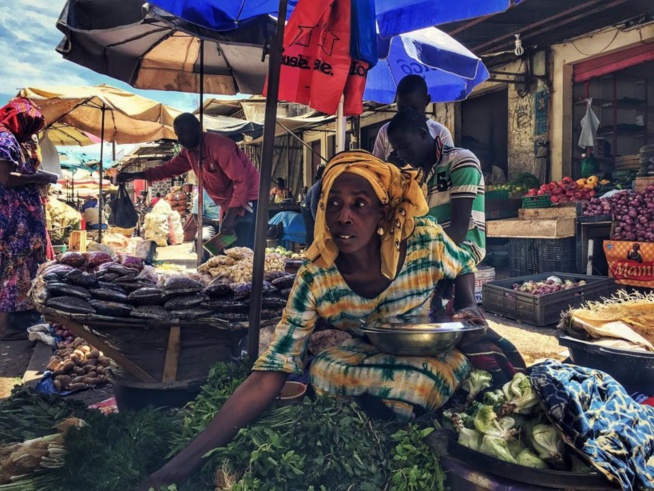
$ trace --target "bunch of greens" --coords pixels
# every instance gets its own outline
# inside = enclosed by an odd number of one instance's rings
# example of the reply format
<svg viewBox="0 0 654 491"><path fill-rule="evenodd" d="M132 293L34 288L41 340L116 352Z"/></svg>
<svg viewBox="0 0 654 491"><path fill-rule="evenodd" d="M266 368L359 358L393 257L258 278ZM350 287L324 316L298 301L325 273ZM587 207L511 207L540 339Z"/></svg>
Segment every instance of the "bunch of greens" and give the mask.
<svg viewBox="0 0 654 491"><path fill-rule="evenodd" d="M55 395L37 393L34 389L23 386L17 386L12 389L11 395L0 402L0 445L6 445L12 443L17 443L52 434L56 423L70 417L86 418L92 411L86 408L85 404L79 401L71 400Z"/></svg>
<svg viewBox="0 0 654 491"><path fill-rule="evenodd" d="M444 475L436 456L422 440L434 427L422 429L415 425L403 427L396 431L397 425L371 420L351 401L322 398L312 401L307 398L302 404L272 408L254 423L240 431L231 443L208 454L201 477L204 488L215 483L217 488L234 491L279 489L336 490L341 489L415 491L423 489L442 490ZM187 406L181 413L183 423L174 438L171 456L178 452L207 425L248 373L244 363L231 364L218 364L212 371L208 381L195 401ZM181 490L195 488L199 484L195 481L181 486Z"/></svg>
<svg viewBox="0 0 654 491"><path fill-rule="evenodd" d="M525 172L519 174L512 182L513 188L519 188L524 191L531 189L535 189L539 188L541 184L539 179L534 175L530 173Z"/></svg>
<svg viewBox="0 0 654 491"><path fill-rule="evenodd" d="M60 490L84 489L98 491L132 490L137 488L143 477L156 470L165 462L165 458L170 449L170 444L173 433L179 423L175 417L161 410L136 411L104 415L98 412L88 416L83 427L68 432L65 437L66 456L64 466L56 471L59 478Z"/></svg>

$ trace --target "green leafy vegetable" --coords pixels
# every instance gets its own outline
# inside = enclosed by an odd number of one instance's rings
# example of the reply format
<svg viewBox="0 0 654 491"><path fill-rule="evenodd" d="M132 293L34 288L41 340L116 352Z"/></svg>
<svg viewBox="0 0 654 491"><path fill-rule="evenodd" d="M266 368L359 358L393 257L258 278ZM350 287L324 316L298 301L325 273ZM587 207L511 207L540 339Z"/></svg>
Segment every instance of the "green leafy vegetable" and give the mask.
<svg viewBox="0 0 654 491"><path fill-rule="evenodd" d="M515 420L510 417L499 418L491 406L482 405L478 410L474 417L474 425L477 430L485 435L500 438L506 441L513 439L517 431L512 428L515 426Z"/></svg>
<svg viewBox="0 0 654 491"><path fill-rule="evenodd" d="M537 456L533 450L527 448L521 451L517 456L517 463L521 465L533 468L542 469L549 469L548 465L541 459Z"/></svg>
<svg viewBox="0 0 654 491"><path fill-rule="evenodd" d="M492 375L488 372L484 370L478 370L476 369L471 371L467 379L462 383L460 388L468 392L468 400L474 400L481 391L492 386Z"/></svg>
<svg viewBox="0 0 654 491"><path fill-rule="evenodd" d="M511 454L506 440L500 437L485 435L482 440L479 450L484 454L512 463L517 463L516 459Z"/></svg>
<svg viewBox="0 0 654 491"><path fill-rule="evenodd" d="M564 444L556 429L552 425L544 424L535 425L532 431L532 440L533 446L540 458L551 463L556 466L563 464L563 460Z"/></svg>

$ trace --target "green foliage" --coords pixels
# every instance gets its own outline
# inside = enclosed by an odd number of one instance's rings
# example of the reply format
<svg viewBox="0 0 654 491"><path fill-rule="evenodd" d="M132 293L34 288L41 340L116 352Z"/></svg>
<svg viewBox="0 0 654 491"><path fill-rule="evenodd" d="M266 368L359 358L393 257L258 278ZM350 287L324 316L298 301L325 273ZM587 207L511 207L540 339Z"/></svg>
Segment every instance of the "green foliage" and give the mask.
<svg viewBox="0 0 654 491"><path fill-rule="evenodd" d="M406 428L398 431L391 436L394 443L390 465L390 489L396 491L444 490L445 475L434 452L424 443L423 439L435 430L432 426L422 429L415 425L410 425Z"/></svg>
<svg viewBox="0 0 654 491"><path fill-rule="evenodd" d="M34 389L23 386L17 386L12 389L10 397L0 401L0 445L5 445L11 443L16 443L52 434L55 425L60 421L72 416L84 419L92 410L87 409L84 403L64 398L60 396L37 393Z"/></svg>
<svg viewBox="0 0 654 491"><path fill-rule="evenodd" d="M101 491L132 490L137 488L143 477L156 470L162 465L169 450L172 434L178 425L175 418L162 411L155 410L134 412L124 412L106 415L99 413L89 415L85 420L87 424L79 429L69 431L65 438L65 445L67 452L64 466L56 471L60 479L60 491L82 489Z"/></svg>

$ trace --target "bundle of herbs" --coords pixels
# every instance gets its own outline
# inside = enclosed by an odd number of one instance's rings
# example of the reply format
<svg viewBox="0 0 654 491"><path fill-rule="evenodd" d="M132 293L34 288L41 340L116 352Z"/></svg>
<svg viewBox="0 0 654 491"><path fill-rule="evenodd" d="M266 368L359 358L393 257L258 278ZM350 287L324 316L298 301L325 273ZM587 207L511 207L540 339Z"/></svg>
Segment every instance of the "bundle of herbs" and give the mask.
<svg viewBox="0 0 654 491"><path fill-rule="evenodd" d="M12 389L11 395L0 402L0 445L6 445L12 443L18 443L44 436L54 433L56 424L61 421L70 417L85 418L94 411L89 409L81 402L64 398L60 396L38 393L34 389L23 386L17 386Z"/></svg>
<svg viewBox="0 0 654 491"><path fill-rule="evenodd" d="M59 480L59 488L53 486L52 490L66 491L77 490L112 491L137 489L143 478L163 465L167 454L170 450L173 433L179 422L171 413L161 410L135 411L104 415L98 412L90 415L86 420L86 425L76 430L69 431L65 437L64 443L66 450L65 465L56 471Z"/></svg>
<svg viewBox="0 0 654 491"><path fill-rule="evenodd" d="M432 431L433 427L410 426L372 420L352 401L320 397L314 401L307 398L300 404L273 408L260 417L256 422L241 430L230 444L209 453L199 479L181 486L181 490L212 487L234 491L250 491L274 489L342 490L349 489L371 490L390 489L399 491L438 490L443 489L444 474L435 455L423 442L423 438ZM177 453L205 428L235 389L247 376L245 364L217 364L197 399L182 411L183 424L174 439L174 447L171 456Z"/></svg>

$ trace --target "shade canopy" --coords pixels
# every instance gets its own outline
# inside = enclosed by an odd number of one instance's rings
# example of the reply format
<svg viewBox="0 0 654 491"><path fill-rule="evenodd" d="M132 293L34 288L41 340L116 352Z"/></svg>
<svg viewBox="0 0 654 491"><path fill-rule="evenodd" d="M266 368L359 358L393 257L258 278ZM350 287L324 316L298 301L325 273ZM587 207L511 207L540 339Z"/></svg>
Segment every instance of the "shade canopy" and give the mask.
<svg viewBox="0 0 654 491"><path fill-rule="evenodd" d="M66 35L57 48L65 59L125 82L137 88L200 93L200 41L204 39L204 92L217 94L262 93L267 68L263 55L263 48L274 31L273 18L262 16L240 23L237 30L232 27L229 32L210 31L170 15L154 7L143 7L143 0L121 0L121 8L116 8L115 2L107 0L68 0L56 25Z"/></svg>
<svg viewBox="0 0 654 491"><path fill-rule="evenodd" d="M58 122L43 130L52 143L57 146L87 146L99 143L99 139L65 123Z"/></svg>
<svg viewBox="0 0 654 491"><path fill-rule="evenodd" d="M396 89L400 80L407 75L413 74L420 75L425 79L432 102L451 102L465 99L477 85L488 79L489 73L481 60L473 53L447 34L435 28L431 27L393 37L389 39L379 38L377 43L379 59L378 64L368 71L364 95L364 100L382 103L392 103L395 99Z"/></svg>
<svg viewBox="0 0 654 491"><path fill-rule="evenodd" d="M387 37L431 26L487 15L505 10L510 6L512 0L459 0L455 2L449 2L434 0L374 0L374 8L376 12L376 20L381 36ZM190 22L210 29L223 30L233 28L243 21L262 15L277 15L279 7L279 0L154 0L153 3L165 11ZM287 0L287 18L289 18L299 0Z"/></svg>
<svg viewBox="0 0 654 491"><path fill-rule="evenodd" d="M121 144L140 143L164 139L176 139L173 127L173 121L181 112L166 105L132 93L106 85L96 86L66 86L34 88L30 87L21 90L18 95L28 98L38 105L46 120L48 126L63 123L100 138ZM105 117L104 132L101 118L104 111Z"/></svg>

